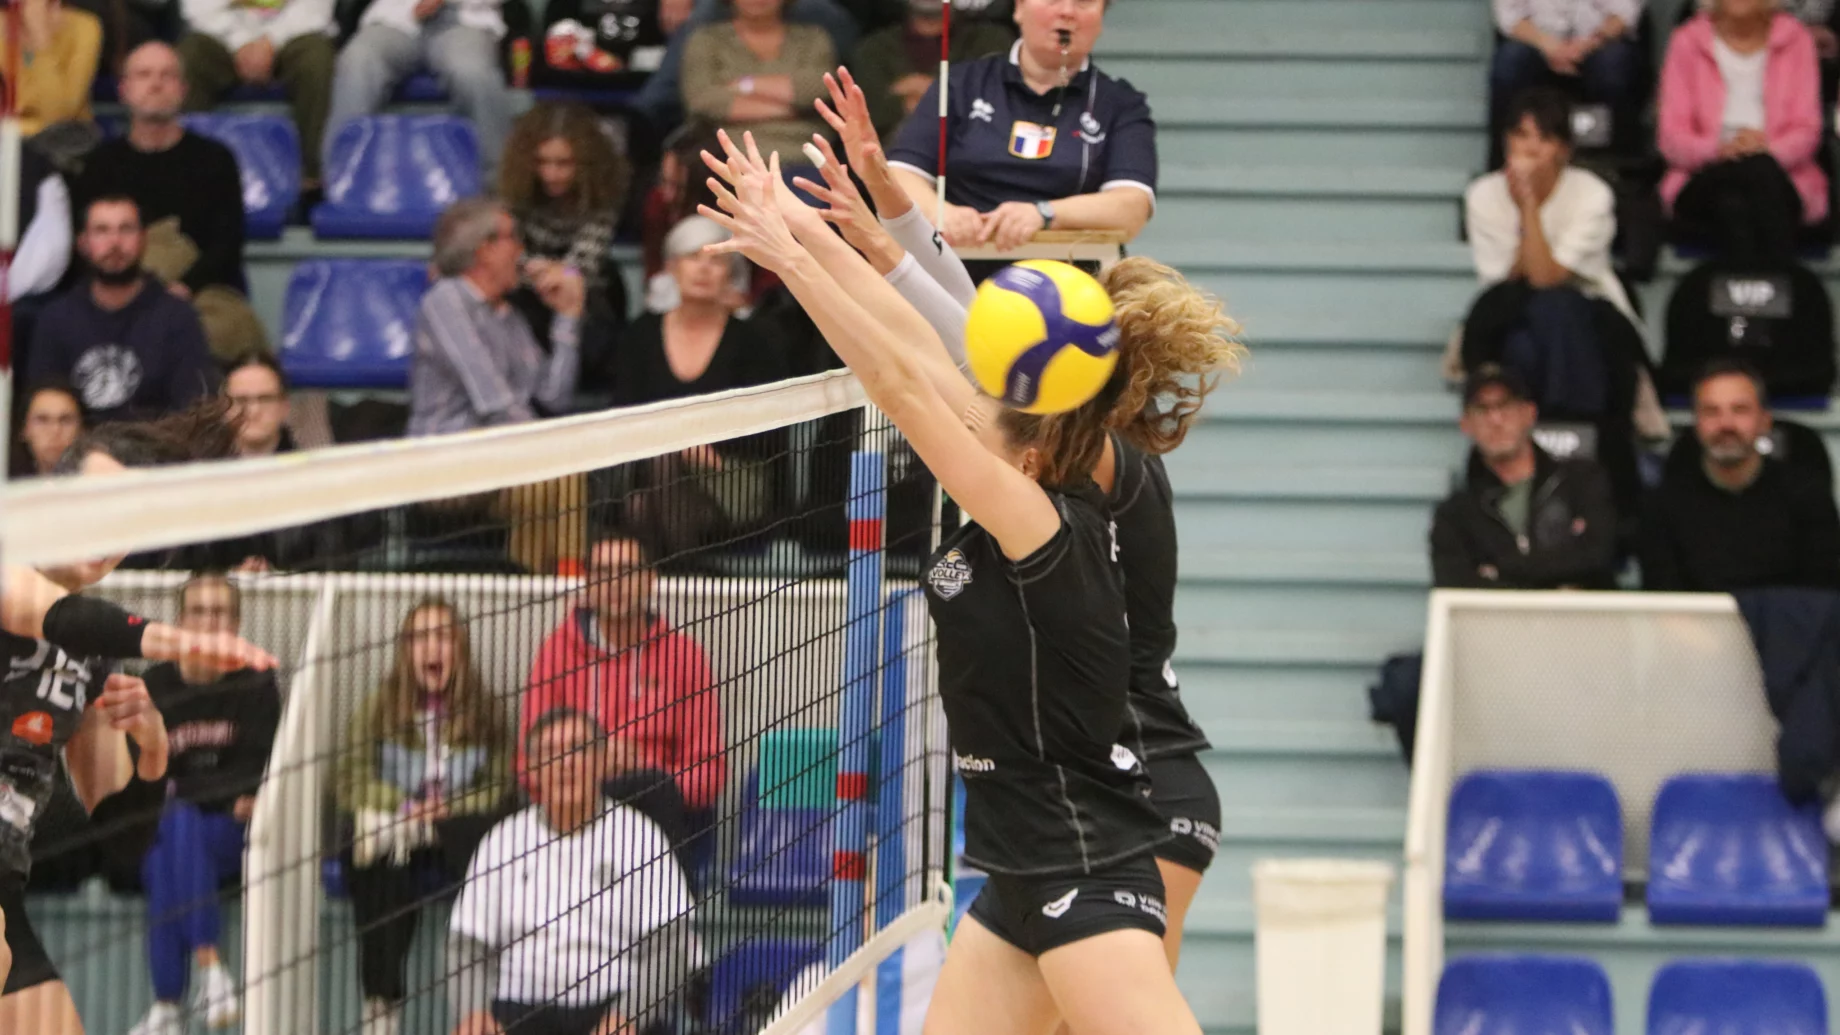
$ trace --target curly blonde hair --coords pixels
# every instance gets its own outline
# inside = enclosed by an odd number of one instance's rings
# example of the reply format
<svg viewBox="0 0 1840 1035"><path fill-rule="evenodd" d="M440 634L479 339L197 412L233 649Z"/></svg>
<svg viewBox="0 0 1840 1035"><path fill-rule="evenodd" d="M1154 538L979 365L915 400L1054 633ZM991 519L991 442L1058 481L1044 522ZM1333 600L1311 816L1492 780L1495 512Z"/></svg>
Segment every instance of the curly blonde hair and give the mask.
<svg viewBox="0 0 1840 1035"><path fill-rule="evenodd" d="M1239 341L1240 326L1226 311L1220 299L1194 286L1175 269L1149 258L1131 256L1100 273L1099 280L1114 302L1114 319L1119 331L1118 365L1104 389L1090 402L1065 413L1038 416L1004 408L998 420L1011 441L1036 446L1044 459L1039 481L1048 485L1073 485L1089 475L1100 459L1108 433L1116 431L1146 453L1161 455L1182 444L1207 395L1217 388L1222 372L1237 372L1247 349Z"/></svg>
<svg viewBox="0 0 1840 1035"><path fill-rule="evenodd" d="M631 170L627 160L617 152L595 113L581 104L543 102L518 118L504 147L498 190L499 196L515 214L550 204L560 204L579 216L621 209L630 186ZM546 197L536 174L537 151L552 138L568 141L576 164L573 190L567 198L552 200Z"/></svg>

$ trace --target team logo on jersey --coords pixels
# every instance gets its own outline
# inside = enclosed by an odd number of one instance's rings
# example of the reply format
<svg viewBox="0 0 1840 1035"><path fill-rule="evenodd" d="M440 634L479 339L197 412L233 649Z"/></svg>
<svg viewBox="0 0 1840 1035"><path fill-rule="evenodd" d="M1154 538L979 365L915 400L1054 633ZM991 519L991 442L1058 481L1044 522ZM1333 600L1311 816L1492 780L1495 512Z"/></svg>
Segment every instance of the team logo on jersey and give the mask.
<svg viewBox="0 0 1840 1035"><path fill-rule="evenodd" d="M997 767L993 760L974 756L963 755L953 752L954 767L960 772L981 773L987 773L994 772Z"/></svg>
<svg viewBox="0 0 1840 1035"><path fill-rule="evenodd" d="M33 745L42 746L49 744L53 738L54 726L52 717L45 711L32 711L19 716L12 723L11 732L14 737Z"/></svg>
<svg viewBox="0 0 1840 1035"><path fill-rule="evenodd" d="M987 122L994 122L995 107L983 98L978 98L973 101L969 115L969 120L979 120Z"/></svg>
<svg viewBox="0 0 1840 1035"><path fill-rule="evenodd" d="M1111 753L1112 764L1121 771L1130 771L1138 765L1138 759L1130 749L1121 744L1115 744Z"/></svg>
<svg viewBox="0 0 1840 1035"><path fill-rule="evenodd" d="M127 348L114 344L106 344L86 350L79 358L72 369L72 379L78 388L86 405L92 409L112 409L122 406L133 398L142 380L142 366L137 356Z"/></svg>
<svg viewBox="0 0 1840 1035"><path fill-rule="evenodd" d="M1067 913L1079 893L1079 888L1074 888L1061 897L1044 905L1041 910L1044 915L1052 919L1058 919Z"/></svg>
<svg viewBox="0 0 1840 1035"><path fill-rule="evenodd" d="M1103 142L1107 135L1103 127L1090 110L1080 115L1080 135L1083 141L1089 144L1096 145Z"/></svg>
<svg viewBox="0 0 1840 1035"><path fill-rule="evenodd" d="M948 551L929 572L928 581L942 598L948 600L955 598L972 580L972 569L959 549L955 548Z"/></svg>
<svg viewBox="0 0 1840 1035"><path fill-rule="evenodd" d="M1057 131L1055 127L1019 120L1012 124L1009 149L1011 155L1028 160L1040 160L1049 157L1052 151Z"/></svg>

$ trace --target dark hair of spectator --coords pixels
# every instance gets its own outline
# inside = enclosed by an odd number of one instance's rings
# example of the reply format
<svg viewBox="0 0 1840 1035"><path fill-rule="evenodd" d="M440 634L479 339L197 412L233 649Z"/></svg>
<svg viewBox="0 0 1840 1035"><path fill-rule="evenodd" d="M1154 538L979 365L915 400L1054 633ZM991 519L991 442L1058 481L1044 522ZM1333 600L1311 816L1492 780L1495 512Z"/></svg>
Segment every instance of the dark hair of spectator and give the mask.
<svg viewBox="0 0 1840 1035"><path fill-rule="evenodd" d="M467 620L453 604L437 595L422 598L406 612L400 624L392 666L371 703L369 739L419 737L421 728L415 718L422 696L410 645L418 615L434 607L446 612L453 634L454 656L444 700L458 742L476 746L503 745L506 732L498 710L486 692L473 657Z"/></svg>
<svg viewBox="0 0 1840 1035"><path fill-rule="evenodd" d="M734 12L734 0L718 0L718 6L721 13L724 17L732 17ZM778 14L783 20L789 0L779 0Z"/></svg>
<svg viewBox="0 0 1840 1035"><path fill-rule="evenodd" d="M1097 466L1109 431L1116 431L1144 451L1158 456L1179 447L1206 397L1217 384L1219 371L1236 369L1244 348L1236 340L1239 328L1216 297L1193 286L1173 268L1142 256L1128 258L1107 269L1099 278L1113 301L1118 336L1118 363L1110 380L1092 401L1064 413L1038 416L1003 407L997 421L1012 443L1037 446L1043 459L1039 480L1049 486L1075 485Z"/></svg>
<svg viewBox="0 0 1840 1035"><path fill-rule="evenodd" d="M1722 356L1709 360L1697 373L1692 384L1692 399L1696 403L1701 386L1714 379L1729 376L1738 376L1748 379L1754 387L1760 406L1768 406L1767 386L1761 374L1755 367L1741 359L1731 356Z"/></svg>
<svg viewBox="0 0 1840 1035"><path fill-rule="evenodd" d="M630 542L638 549L643 563L651 564L653 552L645 537L633 528L620 525L607 525L596 530L593 535L591 546L596 547L602 544L612 542Z"/></svg>
<svg viewBox="0 0 1840 1035"><path fill-rule="evenodd" d="M13 416L13 425L8 464L8 477L17 478L37 475L36 463L24 441L23 433L32 405L41 394L49 393L60 394L69 398L77 410L79 423L79 436L89 425L89 415L80 395L74 387L62 379L50 379L31 385L23 395L21 404Z"/></svg>
<svg viewBox="0 0 1840 1035"><path fill-rule="evenodd" d="M152 467L226 458L234 455L238 423L231 415L232 403L220 396L202 400L186 409L147 421L106 423L83 433L57 466L60 473L77 473L84 459L95 452L104 454L126 467Z"/></svg>
<svg viewBox="0 0 1840 1035"><path fill-rule="evenodd" d="M534 757L541 739L550 729L570 723L580 723L590 730L588 741L603 740L608 735L599 722L585 712L570 707L558 707L543 712L532 724L525 737L524 749L527 757Z"/></svg>
<svg viewBox="0 0 1840 1035"><path fill-rule="evenodd" d="M673 201L667 214L666 227L674 227L684 218L697 213L699 204L714 205L714 196L708 185L708 172L699 155L706 150L714 154L722 154L716 125L699 120L684 123L665 143L678 166L680 182L674 185Z"/></svg>
<svg viewBox="0 0 1840 1035"><path fill-rule="evenodd" d="M83 210L82 228L86 228L91 214L97 205L114 204L121 204L133 207L136 213L137 221L141 218L138 203L131 197L124 194L105 194L93 198L88 201Z"/></svg>
<svg viewBox="0 0 1840 1035"><path fill-rule="evenodd" d="M582 104L542 102L516 120L504 149L504 161L499 175L498 194L515 213L521 214L536 208L560 204L572 210L571 214L583 216L618 210L623 206L630 186L631 169L603 128L599 116ZM547 197L536 174L537 153L542 145L553 139L567 141L575 163L575 175L570 196L558 200Z"/></svg>
<svg viewBox="0 0 1840 1035"><path fill-rule="evenodd" d="M232 615L240 621L241 615L241 589L225 570L217 568L195 570L180 586L176 594L177 604L182 615L188 595L194 587L208 583L223 585L229 592Z"/></svg>
<svg viewBox="0 0 1840 1035"><path fill-rule="evenodd" d="M290 392L290 386L287 376L277 360L267 352L259 349L252 349L227 364L224 369L226 377L248 367L261 367L271 372L276 379L282 396L287 396Z"/></svg>
<svg viewBox="0 0 1840 1035"><path fill-rule="evenodd" d="M1572 101L1565 93L1554 87L1541 86L1528 89L1516 95L1509 103L1503 133L1511 134L1530 116L1539 135L1568 147L1573 146Z"/></svg>

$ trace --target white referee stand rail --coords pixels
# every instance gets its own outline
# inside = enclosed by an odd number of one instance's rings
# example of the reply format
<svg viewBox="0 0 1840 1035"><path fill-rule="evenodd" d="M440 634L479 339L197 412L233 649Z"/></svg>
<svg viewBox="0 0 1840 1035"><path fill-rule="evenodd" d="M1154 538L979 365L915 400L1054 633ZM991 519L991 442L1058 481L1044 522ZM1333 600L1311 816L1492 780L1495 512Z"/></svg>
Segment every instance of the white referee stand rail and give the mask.
<svg viewBox="0 0 1840 1035"><path fill-rule="evenodd" d="M1069 262L1096 262L1102 271L1119 261L1128 238L1121 231L1043 230L1034 235L1030 242L1016 249L1004 251L988 246L953 247L960 258L969 261L1018 261L1028 259L1048 259Z"/></svg>
<svg viewBox="0 0 1840 1035"><path fill-rule="evenodd" d="M1713 594L1483 591L1438 590L1430 598L1404 853L1402 1035L1431 1035L1437 985L1444 963L1445 933L1442 904L1449 794L1458 778L1481 768L1554 768L1594 770L1614 784L1623 811L1625 874L1644 877L1652 803L1663 781L1685 771L1774 771L1776 726L1768 711L1754 650L1733 597Z"/></svg>

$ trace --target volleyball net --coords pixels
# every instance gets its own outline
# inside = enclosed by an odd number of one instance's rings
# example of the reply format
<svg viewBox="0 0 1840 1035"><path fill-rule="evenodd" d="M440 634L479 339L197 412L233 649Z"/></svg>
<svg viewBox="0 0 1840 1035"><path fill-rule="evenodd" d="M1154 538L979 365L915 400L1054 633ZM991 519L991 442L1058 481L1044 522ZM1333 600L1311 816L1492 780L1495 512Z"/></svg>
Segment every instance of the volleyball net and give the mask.
<svg viewBox="0 0 1840 1035"><path fill-rule="evenodd" d="M922 467L845 373L831 373L759 389L423 441L408 440L111 476L11 483L0 508L0 546L9 562L39 566L128 552L129 563L94 590L154 620L236 630L280 659L277 673L213 675L178 666L134 664L165 714L174 760L163 782L136 782L86 815L64 782L38 827L26 909L91 1032L127 1032L171 1003L190 1029L264 1033L582 1032L595 1033L903 1032L925 1004L915 980L941 952L947 913L948 759L918 572L937 537L938 494Z"/></svg>

